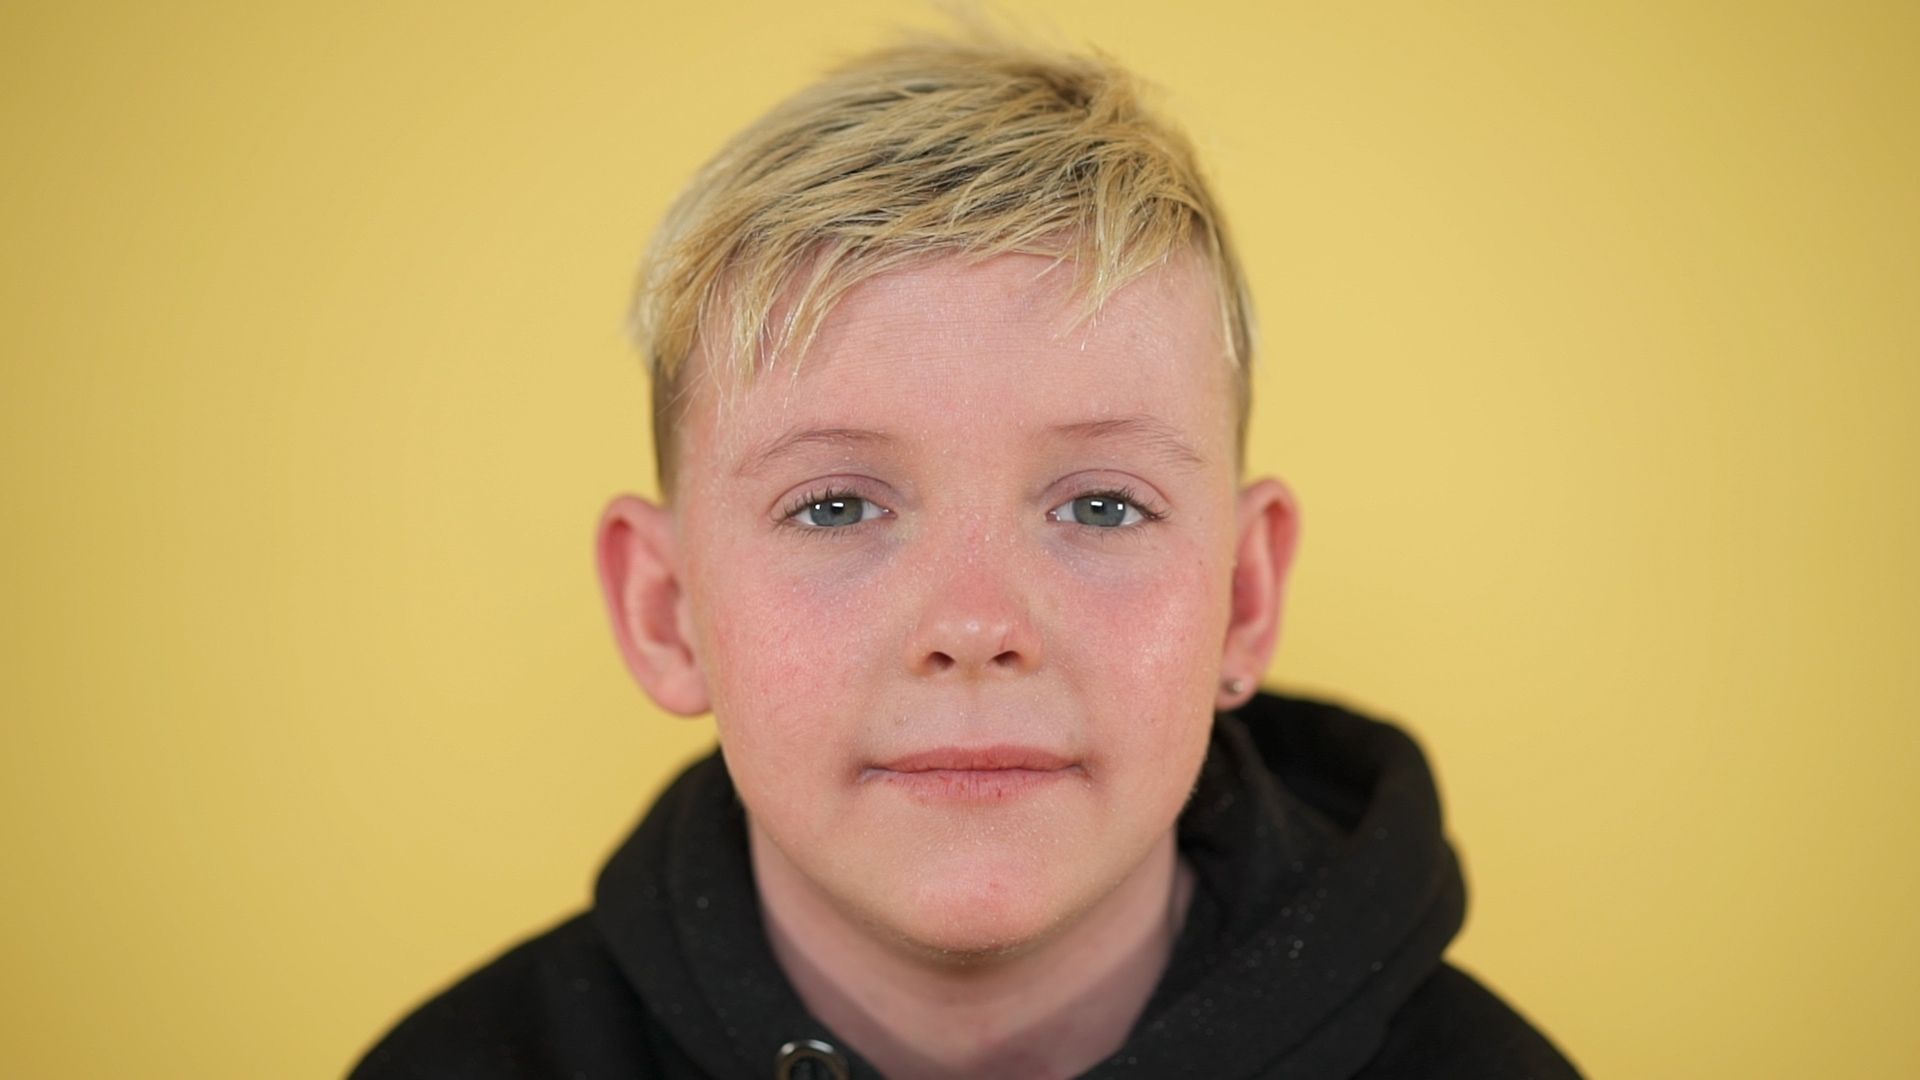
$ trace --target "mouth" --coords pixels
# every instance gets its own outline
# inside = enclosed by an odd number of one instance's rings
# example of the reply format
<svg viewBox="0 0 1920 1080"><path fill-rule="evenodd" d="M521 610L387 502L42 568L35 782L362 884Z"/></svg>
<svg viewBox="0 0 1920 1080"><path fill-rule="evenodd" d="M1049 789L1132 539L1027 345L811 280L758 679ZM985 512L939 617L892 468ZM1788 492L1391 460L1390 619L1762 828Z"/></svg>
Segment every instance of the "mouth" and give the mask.
<svg viewBox="0 0 1920 1080"><path fill-rule="evenodd" d="M980 747L946 747L906 754L866 768L860 776L861 783L879 783L926 801L994 802L1017 798L1071 778L1085 776L1084 771L1074 759L1036 747L1004 744Z"/></svg>

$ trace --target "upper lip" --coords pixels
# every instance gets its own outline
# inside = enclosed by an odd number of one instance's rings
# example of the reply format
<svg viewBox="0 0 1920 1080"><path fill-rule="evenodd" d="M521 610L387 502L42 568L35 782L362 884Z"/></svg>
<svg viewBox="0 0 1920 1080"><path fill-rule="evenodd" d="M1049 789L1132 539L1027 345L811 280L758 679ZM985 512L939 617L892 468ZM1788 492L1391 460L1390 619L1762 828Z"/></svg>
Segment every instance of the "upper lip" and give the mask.
<svg viewBox="0 0 1920 1080"><path fill-rule="evenodd" d="M979 746L954 746L933 748L908 754L877 763L876 768L894 772L1023 770L1050 771L1068 768L1075 764L1074 759L1041 748L1015 744L995 744Z"/></svg>

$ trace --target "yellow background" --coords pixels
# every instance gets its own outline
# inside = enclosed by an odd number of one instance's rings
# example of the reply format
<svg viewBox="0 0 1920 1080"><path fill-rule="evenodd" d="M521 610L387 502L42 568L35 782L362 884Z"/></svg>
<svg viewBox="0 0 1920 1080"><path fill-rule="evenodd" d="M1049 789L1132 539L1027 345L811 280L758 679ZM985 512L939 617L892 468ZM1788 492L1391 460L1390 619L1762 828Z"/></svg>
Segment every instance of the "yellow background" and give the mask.
<svg viewBox="0 0 1920 1080"><path fill-rule="evenodd" d="M643 375L620 329L631 267L671 193L722 138L831 61L929 13L906 3L13 3L0 7L1 501L0 1073L10 1077L334 1077L401 1011L457 973L583 904L597 864L709 730L659 716L616 662L591 572L589 534L607 495L651 486ZM1296 484L1308 527L1275 685L1333 694L1408 722L1434 753L1473 887L1469 927L1454 954L1536 1018L1596 1077L1884 1077L1920 1075L1915 769L1920 317L1920 9L1909 3L1054 3L1015 6L1027 23L1100 44L1160 83L1201 144L1245 252L1265 333L1252 458Z"/></svg>

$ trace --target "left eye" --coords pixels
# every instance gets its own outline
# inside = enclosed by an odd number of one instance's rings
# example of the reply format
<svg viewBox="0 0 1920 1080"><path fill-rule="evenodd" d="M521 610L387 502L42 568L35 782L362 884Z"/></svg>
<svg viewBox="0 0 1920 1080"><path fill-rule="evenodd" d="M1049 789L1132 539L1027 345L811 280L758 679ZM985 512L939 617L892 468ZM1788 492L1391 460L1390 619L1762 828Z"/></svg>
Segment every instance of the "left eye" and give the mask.
<svg viewBox="0 0 1920 1080"><path fill-rule="evenodd" d="M1142 509L1119 493L1106 492L1080 496L1048 512L1051 519L1104 528L1113 528L1136 525L1151 518Z"/></svg>
<svg viewBox="0 0 1920 1080"><path fill-rule="evenodd" d="M789 519L802 527L819 529L843 527L882 516L884 510L878 505L861 497L849 495L831 495L805 502L789 515Z"/></svg>

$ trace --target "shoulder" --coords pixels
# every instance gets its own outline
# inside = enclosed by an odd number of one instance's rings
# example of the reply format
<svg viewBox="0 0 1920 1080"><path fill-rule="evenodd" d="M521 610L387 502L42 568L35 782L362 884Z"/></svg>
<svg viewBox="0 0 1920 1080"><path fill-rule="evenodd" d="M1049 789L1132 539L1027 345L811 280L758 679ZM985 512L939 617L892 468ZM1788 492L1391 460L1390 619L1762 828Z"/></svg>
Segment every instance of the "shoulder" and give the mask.
<svg viewBox="0 0 1920 1080"><path fill-rule="evenodd" d="M1578 1071L1548 1039L1498 996L1460 969L1443 963L1399 1009L1390 1024L1380 1052L1357 1080L1395 1080L1399 1078L1472 1078L1476 1080L1580 1080Z"/></svg>
<svg viewBox="0 0 1920 1080"><path fill-rule="evenodd" d="M653 1075L647 1025L635 1021L645 1010L615 965L590 916L583 913L513 947L422 1004L380 1039L353 1070L348 1080L485 1080L578 1075Z"/></svg>

